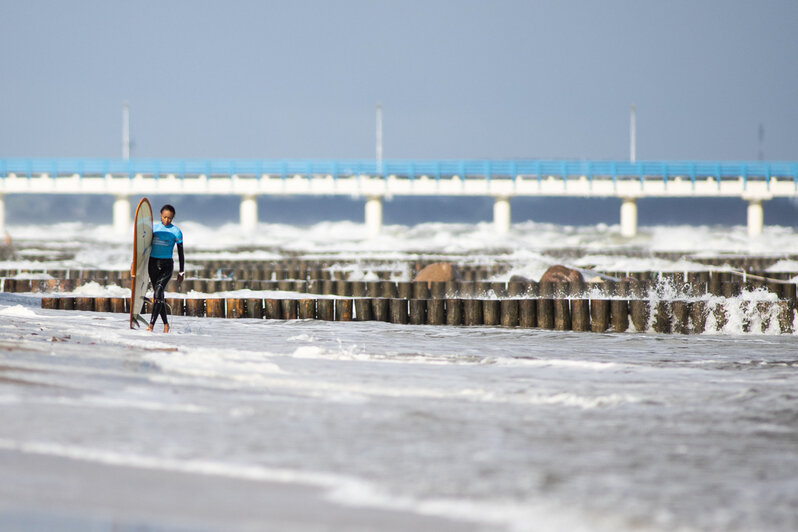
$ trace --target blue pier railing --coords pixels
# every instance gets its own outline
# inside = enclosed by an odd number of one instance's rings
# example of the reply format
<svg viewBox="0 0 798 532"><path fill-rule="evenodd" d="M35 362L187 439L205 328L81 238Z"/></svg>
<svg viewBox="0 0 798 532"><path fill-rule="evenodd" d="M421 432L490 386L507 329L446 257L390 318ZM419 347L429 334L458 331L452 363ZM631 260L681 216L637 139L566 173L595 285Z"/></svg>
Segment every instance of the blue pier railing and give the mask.
<svg viewBox="0 0 798 532"><path fill-rule="evenodd" d="M411 180L426 177L432 179L506 179L529 178L544 179L550 177L565 179L584 177L590 179L635 180L671 180L677 178L691 180L713 178L717 180L737 179L762 181L791 179L798 184L798 162L726 161L609 161L520 159L514 160L384 160L379 173L376 160L325 160L193 159L129 159L55 158L0 158L0 180L12 174L18 177L38 177L45 174L50 177L93 176L133 177L139 175L158 178L171 175L180 178L201 176L214 177L244 176L255 177L266 176L287 178L297 176L307 177L330 176L334 179L363 175L383 177L393 176Z"/></svg>

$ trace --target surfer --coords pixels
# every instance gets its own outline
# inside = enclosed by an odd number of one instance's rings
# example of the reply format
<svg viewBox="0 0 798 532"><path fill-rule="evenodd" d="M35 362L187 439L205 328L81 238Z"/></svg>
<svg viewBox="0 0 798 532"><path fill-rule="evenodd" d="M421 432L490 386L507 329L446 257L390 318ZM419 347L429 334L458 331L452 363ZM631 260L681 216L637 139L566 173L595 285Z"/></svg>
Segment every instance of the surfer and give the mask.
<svg viewBox="0 0 798 532"><path fill-rule="evenodd" d="M152 315L147 330L152 331L159 315L163 318L164 333L169 332L164 294L166 285L170 279L174 269L173 253L174 245L177 245L179 261L178 283L182 282L184 275L184 263L183 238L181 230L171 223L175 215L175 209L172 205L166 204L161 209L160 213L161 221L153 224L153 233L151 253L148 265L149 276L154 290Z"/></svg>

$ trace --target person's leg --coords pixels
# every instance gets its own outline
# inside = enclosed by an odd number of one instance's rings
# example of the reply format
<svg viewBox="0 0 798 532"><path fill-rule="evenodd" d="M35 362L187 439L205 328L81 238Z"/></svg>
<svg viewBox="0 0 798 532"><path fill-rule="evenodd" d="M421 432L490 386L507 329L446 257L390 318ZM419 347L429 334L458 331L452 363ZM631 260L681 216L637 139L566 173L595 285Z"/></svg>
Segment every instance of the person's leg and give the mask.
<svg viewBox="0 0 798 532"><path fill-rule="evenodd" d="M165 332L168 331L168 326L165 301L165 288L171 276L173 268L173 261L170 259L155 259L154 265L151 261L150 276L153 286L153 308L150 323L148 330L153 329L159 315L161 316L165 327Z"/></svg>
<svg viewBox="0 0 798 532"><path fill-rule="evenodd" d="M169 326L167 316L167 309L165 301L165 289L170 279L173 272L173 259L160 259L160 268L157 287L154 287L154 297L157 307L154 305L153 310L154 314L157 310L161 317L164 325L164 332L169 332Z"/></svg>
<svg viewBox="0 0 798 532"><path fill-rule="evenodd" d="M156 295L157 293L158 281L160 274L159 260L151 257L148 264L148 271L151 284ZM152 331L159 315L159 309L157 300L157 296L154 296L150 322L147 328L148 331Z"/></svg>
<svg viewBox="0 0 798 532"><path fill-rule="evenodd" d="M161 304L160 313L161 311L161 316L164 326L164 332L168 332L169 330L169 324L167 318L167 306L165 303L165 298Z"/></svg>

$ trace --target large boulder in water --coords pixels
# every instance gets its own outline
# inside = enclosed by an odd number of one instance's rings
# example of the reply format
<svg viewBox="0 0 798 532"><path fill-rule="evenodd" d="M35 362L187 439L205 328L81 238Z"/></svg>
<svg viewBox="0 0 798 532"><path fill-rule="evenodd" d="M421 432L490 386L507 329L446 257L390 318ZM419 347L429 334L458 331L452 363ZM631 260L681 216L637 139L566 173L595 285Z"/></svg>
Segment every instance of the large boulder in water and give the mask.
<svg viewBox="0 0 798 532"><path fill-rule="evenodd" d="M439 262L437 263L433 263L420 270L413 280L415 282L427 282L428 284L432 282L442 282L460 280L461 278L454 265L450 263Z"/></svg>
<svg viewBox="0 0 798 532"><path fill-rule="evenodd" d="M578 285L582 285L584 281L582 274L578 270L572 269L562 265L553 265L547 269L541 277L539 282L569 282Z"/></svg>

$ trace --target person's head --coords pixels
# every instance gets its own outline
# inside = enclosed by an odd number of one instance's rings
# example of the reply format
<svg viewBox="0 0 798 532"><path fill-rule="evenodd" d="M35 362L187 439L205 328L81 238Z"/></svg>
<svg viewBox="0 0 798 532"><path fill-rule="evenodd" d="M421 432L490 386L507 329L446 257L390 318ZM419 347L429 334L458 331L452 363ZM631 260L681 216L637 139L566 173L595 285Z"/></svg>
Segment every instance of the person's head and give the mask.
<svg viewBox="0 0 798 532"><path fill-rule="evenodd" d="M161 223L166 226L170 225L175 215L175 209L171 204L167 204L162 207L160 212L161 218Z"/></svg>

